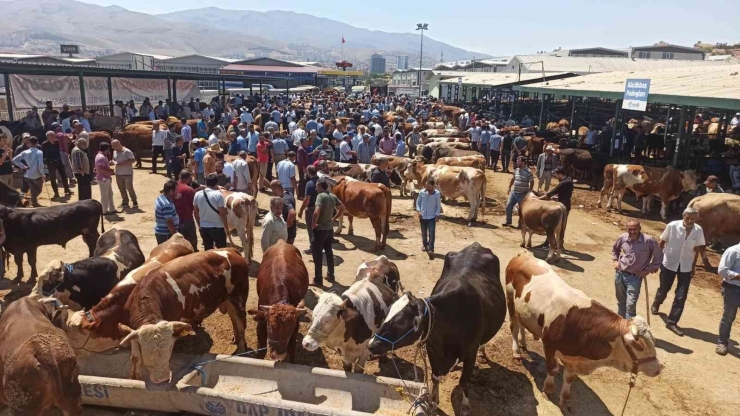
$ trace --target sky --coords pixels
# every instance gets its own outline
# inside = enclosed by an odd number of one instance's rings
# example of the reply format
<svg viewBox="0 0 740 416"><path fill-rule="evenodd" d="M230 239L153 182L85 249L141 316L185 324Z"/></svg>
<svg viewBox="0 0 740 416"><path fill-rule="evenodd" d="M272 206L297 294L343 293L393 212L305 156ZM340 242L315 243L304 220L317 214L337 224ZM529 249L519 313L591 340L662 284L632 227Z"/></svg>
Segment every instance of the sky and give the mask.
<svg viewBox="0 0 740 416"><path fill-rule="evenodd" d="M651 45L660 41L692 47L697 41L708 43L722 42L733 43L740 42L740 24L738 18L737 0L711 0L698 3L693 0L654 0L647 2L616 0L567 0L563 2L536 0L502 2L491 0L471 0L464 2L433 0L362 0L331 1L327 0L254 0L249 2L230 0L128 0L124 3L105 0L84 0L85 3L120 6L133 11L155 14L208 7L262 11L277 10L293 11L336 20L358 27L389 32L414 32L417 22L429 23L429 31L424 35L461 48L494 56L535 53L539 51L551 51L560 47L564 49L599 46L614 48Z"/></svg>

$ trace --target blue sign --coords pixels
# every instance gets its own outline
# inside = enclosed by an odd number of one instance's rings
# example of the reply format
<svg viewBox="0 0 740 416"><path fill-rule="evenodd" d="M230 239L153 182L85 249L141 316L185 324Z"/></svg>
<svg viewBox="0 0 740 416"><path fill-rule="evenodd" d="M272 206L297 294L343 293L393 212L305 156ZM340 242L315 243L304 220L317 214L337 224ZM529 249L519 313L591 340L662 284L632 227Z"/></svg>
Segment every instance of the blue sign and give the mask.
<svg viewBox="0 0 740 416"><path fill-rule="evenodd" d="M624 109L638 111L646 111L647 102L649 93L650 83L650 79L627 79L625 83L625 89L622 107Z"/></svg>

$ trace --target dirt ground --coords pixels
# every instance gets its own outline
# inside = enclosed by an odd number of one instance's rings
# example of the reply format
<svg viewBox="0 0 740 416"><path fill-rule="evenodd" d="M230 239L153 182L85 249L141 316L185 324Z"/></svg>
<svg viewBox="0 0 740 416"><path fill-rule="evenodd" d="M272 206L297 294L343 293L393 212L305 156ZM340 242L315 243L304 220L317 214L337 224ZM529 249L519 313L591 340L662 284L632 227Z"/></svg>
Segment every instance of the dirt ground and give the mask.
<svg viewBox="0 0 740 416"><path fill-rule="evenodd" d="M713 270L704 270L700 267L690 293L680 325L687 335L680 338L664 328L665 315L652 317L653 332L657 339L658 358L666 367L661 375L652 379L640 374L624 414L681 415L712 415L735 414L740 404L740 353L737 342L732 342L729 356L721 357L713 353L723 304L719 289L720 279ZM502 262L501 279L507 262L522 249L520 231L501 227L506 189L511 175L488 171L487 210L482 222L471 228L466 227L467 201L445 205L443 216L437 227L436 258L430 262L421 250L420 230L412 210L412 199L399 197L395 190L388 248L382 253L397 263L406 289L423 296L430 293L442 270L444 254L477 242L492 249ZM564 280L611 308L616 308L610 250L626 219L635 215L632 199L625 201L626 215L609 213L595 207L598 195L578 183L566 236L564 257L555 268ZM479 365L473 376L471 402L474 414L531 415L559 415L562 410L542 392L545 370L541 342L530 340L531 357L521 363L512 359L509 319L485 348L490 361ZM619 414L627 394L629 375L612 369L601 369L573 384L571 413L585 415ZM135 182L141 208L106 220L105 226L124 228L135 233L144 252L148 253L156 244L153 232L153 204L164 178L141 169L136 171ZM362 262L377 257L370 251L375 241L369 220L356 220L354 236L341 235L335 249L337 288L343 288L353 283L357 266ZM175 350L185 352L233 353L235 347L231 344L232 330L228 317L217 312L204 322L205 331L179 341ZM58 246L39 248L39 271L54 257L74 261L87 256L87 248L79 237L68 244L66 250ZM450 416L460 410L461 393L456 387L461 373L459 368L445 377L440 390L440 410ZM324 349L310 354L298 345L297 362L301 364L341 369L341 361L333 351ZM413 378L413 349L399 351L399 369L403 378ZM664 226L656 212L643 220L643 231L658 238ZM398 377L392 364L373 361L365 367L369 374ZM0 297L13 290L7 301L25 291L6 280L0 283ZM306 227L301 221L295 245L302 250L308 247ZM255 325L250 319L247 330L249 346L256 347ZM262 254L257 242L251 276L255 276ZM659 281L656 274L649 277L650 297L654 296ZM248 307L256 307L255 287L252 280ZM268 207L268 195L259 194L260 208ZM644 290L637 311L645 316ZM670 293L661 312L668 310L674 297ZM313 263L304 254L304 260L311 276ZM89 415L103 414L102 409L85 409ZM106 410L105 414L135 414L130 412ZM545 236L534 236L534 246L542 243ZM543 259L547 251L534 249L535 255ZM735 340L740 333L740 322L733 327ZM15 277L15 265L11 264L8 276ZM714 252L710 257L714 266L719 258ZM304 335L309 324L303 323L300 332ZM93 198L99 197L98 188L93 189ZM115 189L115 201L120 204L120 197Z"/></svg>

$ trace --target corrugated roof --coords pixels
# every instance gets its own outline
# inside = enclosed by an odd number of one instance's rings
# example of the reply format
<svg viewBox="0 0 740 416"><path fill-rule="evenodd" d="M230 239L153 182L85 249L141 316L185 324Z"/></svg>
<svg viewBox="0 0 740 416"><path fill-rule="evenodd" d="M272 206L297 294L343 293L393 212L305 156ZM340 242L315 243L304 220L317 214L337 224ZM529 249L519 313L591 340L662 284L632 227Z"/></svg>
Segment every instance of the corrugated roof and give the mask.
<svg viewBox="0 0 740 416"><path fill-rule="evenodd" d="M519 74L509 73L472 73L466 72L464 76L461 76L463 85L477 85L493 87L513 84L519 82L523 82L540 79L543 77L542 73L522 73L520 78ZM440 81L440 83L458 83L457 78ZM567 73L545 73L546 77L564 75Z"/></svg>
<svg viewBox="0 0 740 416"><path fill-rule="evenodd" d="M561 57L542 54L538 55L518 55L512 58L504 71L509 72L519 72L518 63L529 63L533 64L522 68L522 72L526 71L531 72L541 71L542 66L537 62L542 61L546 72L572 72L585 74L618 71L656 70L669 68L692 67L703 67L729 65L724 61L643 59L636 59L613 57Z"/></svg>
<svg viewBox="0 0 740 416"><path fill-rule="evenodd" d="M586 75L559 80L513 87L517 90L562 95L568 95L614 99L623 98L626 79L651 79L648 101L682 105L740 110L740 65L735 65L717 65L637 71L623 71Z"/></svg>
<svg viewBox="0 0 740 416"><path fill-rule="evenodd" d="M229 71L238 71L261 72L275 72L298 73L318 73L320 68L316 67L302 66L279 66L257 65L246 65L232 64L224 67L222 70Z"/></svg>

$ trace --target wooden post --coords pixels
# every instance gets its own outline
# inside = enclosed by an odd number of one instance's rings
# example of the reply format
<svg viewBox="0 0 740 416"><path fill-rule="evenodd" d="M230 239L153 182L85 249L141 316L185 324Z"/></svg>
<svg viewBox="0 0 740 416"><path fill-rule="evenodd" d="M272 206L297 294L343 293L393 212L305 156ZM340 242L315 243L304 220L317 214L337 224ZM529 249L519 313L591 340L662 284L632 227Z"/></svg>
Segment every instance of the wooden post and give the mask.
<svg viewBox="0 0 740 416"><path fill-rule="evenodd" d="M108 90L109 106L110 116L113 116L114 112L114 106L112 88L112 80L110 76L108 78L107 76Z"/></svg>
<svg viewBox="0 0 740 416"><path fill-rule="evenodd" d="M11 94L10 77L8 73L4 73L4 80L6 92L6 103L8 114L8 121L13 122L14 120L13 110L13 106ZM12 142L12 137L11 140Z"/></svg>
<svg viewBox="0 0 740 416"><path fill-rule="evenodd" d="M87 109L86 105L86 101L85 90L83 73L81 71L78 76L79 82L80 94L81 100L81 104L83 112Z"/></svg>

